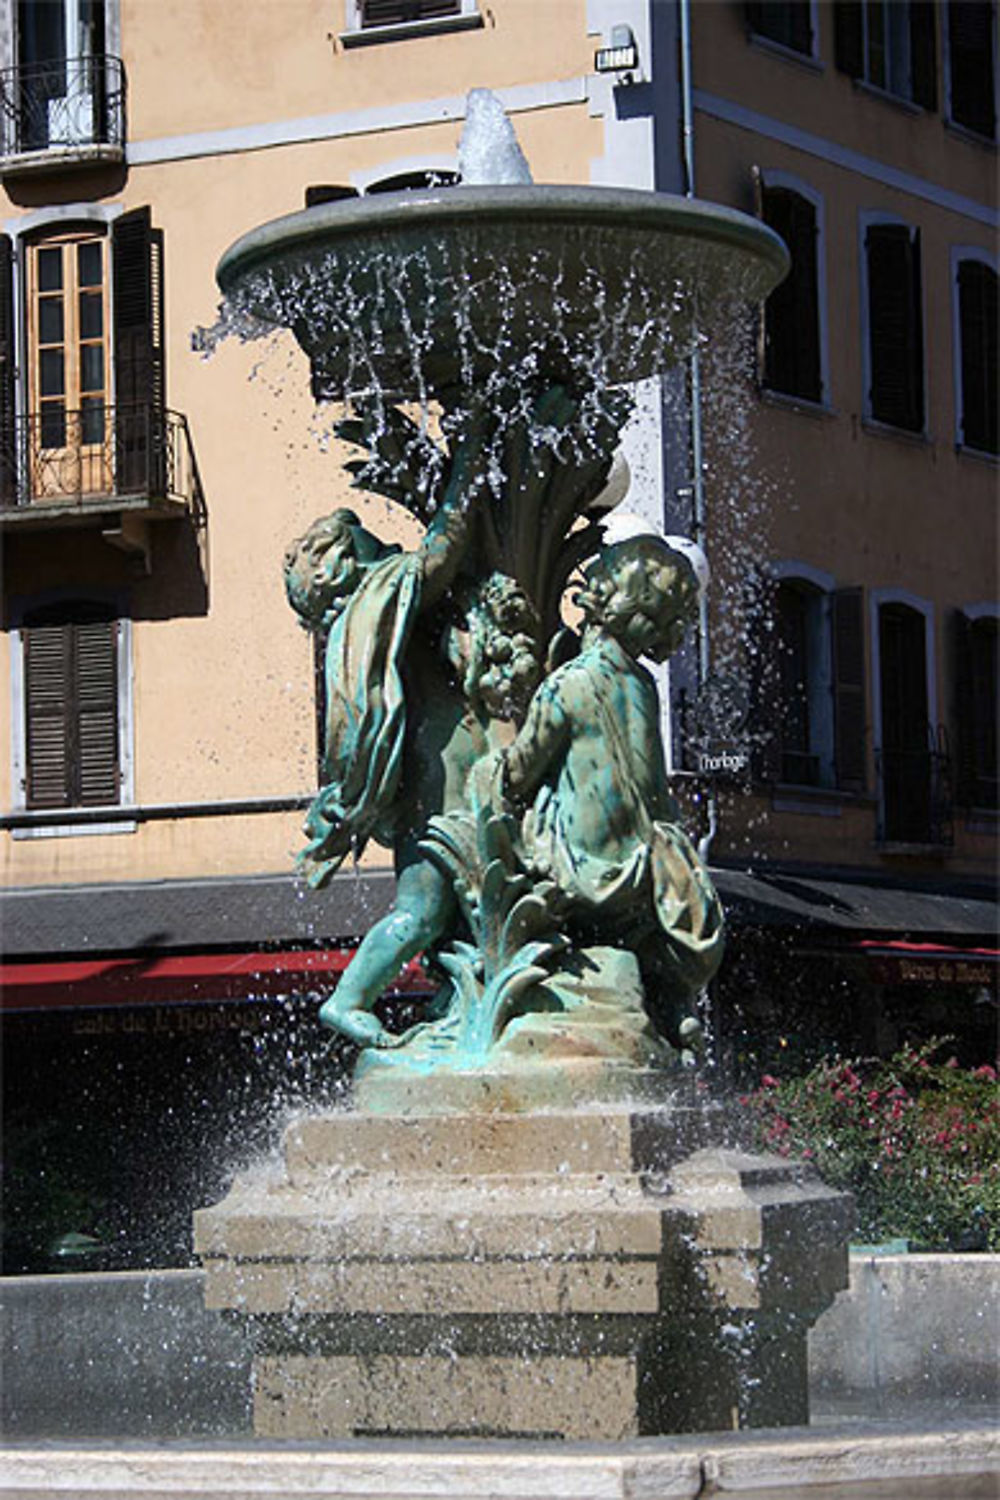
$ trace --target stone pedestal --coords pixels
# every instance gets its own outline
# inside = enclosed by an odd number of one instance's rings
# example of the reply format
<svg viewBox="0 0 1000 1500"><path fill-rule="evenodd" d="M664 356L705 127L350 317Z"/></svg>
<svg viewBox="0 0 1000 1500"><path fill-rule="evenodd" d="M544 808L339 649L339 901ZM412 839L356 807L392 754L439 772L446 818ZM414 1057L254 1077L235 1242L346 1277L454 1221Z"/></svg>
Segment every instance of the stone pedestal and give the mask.
<svg viewBox="0 0 1000 1500"><path fill-rule="evenodd" d="M721 1146L721 1114L710 1107L613 1105L551 1113L377 1116L349 1112L297 1119L287 1130L281 1169L238 1179L225 1201L196 1215L195 1244L207 1270L207 1303L247 1320L254 1343L255 1427L261 1436L297 1438L390 1435L502 1436L619 1439L651 1434L807 1421L806 1332L846 1280L850 1198L828 1191L806 1167Z"/></svg>

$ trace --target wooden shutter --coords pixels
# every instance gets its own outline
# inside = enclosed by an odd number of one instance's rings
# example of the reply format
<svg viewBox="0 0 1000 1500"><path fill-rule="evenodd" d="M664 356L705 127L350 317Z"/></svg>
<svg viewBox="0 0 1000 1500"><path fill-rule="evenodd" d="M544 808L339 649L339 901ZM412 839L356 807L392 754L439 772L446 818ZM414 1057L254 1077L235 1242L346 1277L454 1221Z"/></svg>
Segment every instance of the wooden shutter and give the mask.
<svg viewBox="0 0 1000 1500"><path fill-rule="evenodd" d="M864 641L863 592L859 587L834 591L832 598L835 729L835 762L838 787L849 792L864 791L866 776L865 645Z"/></svg>
<svg viewBox="0 0 1000 1500"><path fill-rule="evenodd" d="M1000 451L1000 434L998 430L998 358L998 281L996 272L982 262L970 259L961 262L958 270L961 386L961 440L964 445L979 451L996 454Z"/></svg>
<svg viewBox="0 0 1000 1500"><path fill-rule="evenodd" d="M9 506L17 503L16 385L14 329L15 325L13 275L14 253L10 235L2 234L0 238L0 505Z"/></svg>
<svg viewBox="0 0 1000 1500"><path fill-rule="evenodd" d="M113 311L116 418L116 487L118 492L161 494L165 491L165 470L162 234L152 227L149 207L123 214L112 226Z"/></svg>
<svg viewBox="0 0 1000 1500"><path fill-rule="evenodd" d="M750 705L749 734L752 779L771 784L779 779L781 764L781 717L777 686L779 680L778 645L778 624L776 608L777 589L773 578L763 571L755 570L748 581L748 676Z"/></svg>
<svg viewBox="0 0 1000 1500"><path fill-rule="evenodd" d="M770 295L765 306L764 382L772 390L814 401L822 400L819 324L816 212L814 206L801 195L785 189L768 189L765 185L763 195L764 220L784 238L793 262L789 275Z"/></svg>
<svg viewBox="0 0 1000 1500"><path fill-rule="evenodd" d="M834 0L834 55L836 68L854 78L861 78L864 74L864 26L861 0Z"/></svg>
<svg viewBox="0 0 1000 1500"><path fill-rule="evenodd" d="M117 660L119 624L100 610L81 606L72 617L61 620L38 618L24 627L26 762L26 805L30 808L111 805L120 799Z"/></svg>
<svg viewBox="0 0 1000 1500"><path fill-rule="evenodd" d="M911 54L912 96L914 102L929 110L937 109L937 85L936 4L931 0L910 0L910 32Z"/></svg>
<svg viewBox="0 0 1000 1500"><path fill-rule="evenodd" d="M954 0L948 7L949 66L950 74L950 116L954 122L989 139L994 139L996 134L994 5L987 0Z"/></svg>
<svg viewBox="0 0 1000 1500"><path fill-rule="evenodd" d="M923 359L919 233L904 225L878 224L869 227L866 239L871 385L869 395L871 415L878 421L919 433L923 426Z"/></svg>
<svg viewBox="0 0 1000 1500"><path fill-rule="evenodd" d="M461 0L360 0L362 28L396 24L459 14Z"/></svg>
<svg viewBox="0 0 1000 1500"><path fill-rule="evenodd" d="M960 806L974 806L976 781L975 727L976 722L971 630L971 622L964 612L956 609L952 612L949 624L949 651L952 687L952 722L955 751L954 775L956 798Z"/></svg>

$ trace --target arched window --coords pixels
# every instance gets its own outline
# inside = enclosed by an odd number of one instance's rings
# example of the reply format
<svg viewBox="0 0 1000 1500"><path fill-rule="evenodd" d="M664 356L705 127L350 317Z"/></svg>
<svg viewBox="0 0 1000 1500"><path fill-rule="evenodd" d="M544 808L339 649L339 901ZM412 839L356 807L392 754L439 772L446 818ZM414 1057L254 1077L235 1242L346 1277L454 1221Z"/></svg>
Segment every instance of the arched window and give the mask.
<svg viewBox="0 0 1000 1500"><path fill-rule="evenodd" d="M925 416L922 309L921 254L919 230L898 222L871 220L866 223L864 237L865 308L867 324L866 361L868 382L866 414L875 421L915 433L923 432Z"/></svg>
<svg viewBox="0 0 1000 1500"><path fill-rule="evenodd" d="M787 277L766 300L763 317L763 384L770 391L818 403L824 399L821 323L821 290L818 211L816 203L793 188L762 179L760 185L761 218L783 238L791 254L791 267Z"/></svg>
<svg viewBox="0 0 1000 1500"><path fill-rule="evenodd" d="M994 810L1000 807L998 752L998 675L1000 671L1000 620L995 613L975 617L958 610L955 620L952 669L955 690L953 727L956 753L956 798L963 806Z"/></svg>

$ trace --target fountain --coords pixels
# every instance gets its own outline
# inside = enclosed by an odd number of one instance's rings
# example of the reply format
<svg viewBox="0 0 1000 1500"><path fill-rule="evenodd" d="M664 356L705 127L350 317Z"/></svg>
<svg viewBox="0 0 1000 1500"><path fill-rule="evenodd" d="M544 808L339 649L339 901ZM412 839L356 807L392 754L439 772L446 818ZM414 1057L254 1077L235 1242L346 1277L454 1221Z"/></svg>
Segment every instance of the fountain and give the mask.
<svg viewBox="0 0 1000 1500"><path fill-rule="evenodd" d="M496 101L476 91L462 148L463 186L328 203L251 231L223 256L217 276L243 323L289 326L309 358L315 394L346 405L335 432L362 453L347 465L358 488L399 502L426 527L413 552L384 544L347 508L316 521L285 555L288 599L307 628L326 632L326 750L322 785L308 816L301 872L320 894L340 864L374 838L395 848L396 907L367 934L320 1020L360 1046L351 1110L293 1121L275 1174L240 1177L224 1202L195 1216L209 1303L245 1320L255 1351L255 1430L271 1437L428 1434L606 1438L807 1421L806 1330L845 1282L848 1203L801 1167L727 1145L727 1112L700 1093L695 1066L703 1039L695 1000L721 961L724 921L711 881L682 829L665 777L655 685L640 659L666 660L697 613L708 570L699 549L621 513L616 449L631 403L621 384L666 370L770 290L788 265L783 244L760 222L715 206L629 190L534 186ZM394 1033L374 1008L387 983L418 953L439 987L415 1025Z"/></svg>

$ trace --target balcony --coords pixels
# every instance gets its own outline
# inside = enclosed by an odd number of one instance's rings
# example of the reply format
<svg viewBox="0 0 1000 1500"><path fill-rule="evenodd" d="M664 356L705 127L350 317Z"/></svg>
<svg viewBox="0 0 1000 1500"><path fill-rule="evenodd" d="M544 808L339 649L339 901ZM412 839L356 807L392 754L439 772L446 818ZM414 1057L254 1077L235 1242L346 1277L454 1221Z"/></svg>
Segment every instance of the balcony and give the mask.
<svg viewBox="0 0 1000 1500"><path fill-rule="evenodd" d="M0 69L0 172L6 176L48 172L70 166L92 166L124 161L126 124L126 90L122 60L108 56L86 56L49 63Z"/></svg>
<svg viewBox="0 0 1000 1500"><path fill-rule="evenodd" d="M0 428L0 531L35 530L85 526L102 530L107 540L129 551L148 552L146 522L186 518L200 530L205 524L205 501L185 416L153 405L110 407L99 404L77 411L58 409L26 415Z"/></svg>
<svg viewBox="0 0 1000 1500"><path fill-rule="evenodd" d="M876 838L879 845L945 849L953 844L952 762L943 729L934 730L928 725L926 749L883 748L875 753L879 792L879 818Z"/></svg>

